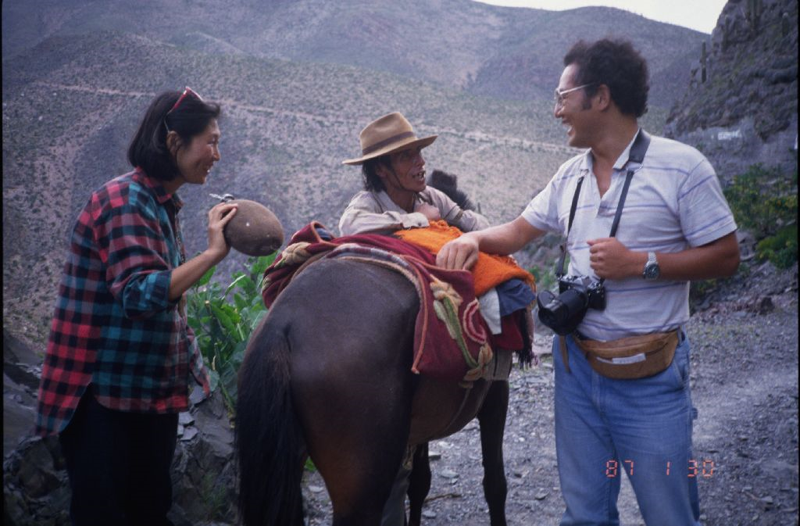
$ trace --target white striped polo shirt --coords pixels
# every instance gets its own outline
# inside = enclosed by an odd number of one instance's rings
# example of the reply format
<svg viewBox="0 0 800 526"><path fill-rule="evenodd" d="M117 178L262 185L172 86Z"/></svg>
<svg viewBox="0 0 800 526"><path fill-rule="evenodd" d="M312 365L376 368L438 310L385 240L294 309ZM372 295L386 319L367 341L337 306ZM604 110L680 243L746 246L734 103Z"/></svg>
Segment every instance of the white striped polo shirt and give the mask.
<svg viewBox="0 0 800 526"><path fill-rule="evenodd" d="M561 166L544 190L534 197L522 214L529 223L538 229L566 235L571 204L578 180L584 176L572 228L568 240L569 274L596 276L590 266L588 240L608 237L628 168L635 170L624 206L616 236L629 250L645 252L673 253L712 242L736 230L737 226L713 168L705 157L694 148L670 139L653 136L642 165L625 167L633 140L615 163L610 186L601 199L592 168L592 157L590 151L572 158ZM675 329L689 320L689 281L645 281L641 276L620 280L606 280L607 305L604 311L589 309L578 330L587 338L604 341L635 335Z"/></svg>

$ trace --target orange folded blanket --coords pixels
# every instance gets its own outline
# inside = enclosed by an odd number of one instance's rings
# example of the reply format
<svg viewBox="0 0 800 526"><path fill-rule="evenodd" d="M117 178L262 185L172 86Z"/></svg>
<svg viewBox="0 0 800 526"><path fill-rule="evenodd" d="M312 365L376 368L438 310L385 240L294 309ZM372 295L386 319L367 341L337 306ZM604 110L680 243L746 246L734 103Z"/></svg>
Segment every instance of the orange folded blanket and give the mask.
<svg viewBox="0 0 800 526"><path fill-rule="evenodd" d="M495 286L512 278L519 278L534 287L534 277L528 272L517 265L511 257L494 255L481 252L475 265L472 269L476 296L482 295ZM443 220L430 222L430 227L401 230L394 233L395 236L405 241L424 248L435 255L444 244L463 234L458 228L450 226Z"/></svg>

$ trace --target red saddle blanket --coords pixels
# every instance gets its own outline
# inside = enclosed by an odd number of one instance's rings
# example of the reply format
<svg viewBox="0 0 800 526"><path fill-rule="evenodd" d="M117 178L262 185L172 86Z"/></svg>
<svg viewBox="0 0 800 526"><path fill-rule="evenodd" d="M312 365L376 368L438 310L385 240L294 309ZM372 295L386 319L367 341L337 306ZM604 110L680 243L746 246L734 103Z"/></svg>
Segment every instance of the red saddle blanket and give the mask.
<svg viewBox="0 0 800 526"><path fill-rule="evenodd" d="M384 266L402 274L414 285L420 300L420 309L417 316L414 343L413 372L448 381L473 381L483 376L492 357L489 332L479 310L479 304L475 294L472 274L468 271L447 270L435 266L435 256L426 249L390 236L371 234L324 238L320 234L320 229L327 233L327 229L318 222L312 222L292 236L288 246L265 272L262 284L262 296L268 309L299 269L305 264L319 258L341 258L354 259ZM517 330L517 337L506 334L510 341L523 341L516 323L503 323L503 330Z"/></svg>

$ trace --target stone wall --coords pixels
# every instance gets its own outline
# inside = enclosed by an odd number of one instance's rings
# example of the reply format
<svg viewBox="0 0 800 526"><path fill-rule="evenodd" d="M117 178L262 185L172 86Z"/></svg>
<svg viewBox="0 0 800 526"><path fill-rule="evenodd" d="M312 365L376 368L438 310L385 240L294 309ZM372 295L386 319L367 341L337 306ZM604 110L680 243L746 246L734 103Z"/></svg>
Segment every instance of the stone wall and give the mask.
<svg viewBox="0 0 800 526"><path fill-rule="evenodd" d="M68 526L70 493L66 469L57 438L52 436L44 439L32 436L37 391L40 359L30 348L4 331L4 450L3 473L5 526ZM236 486L237 474L233 447L234 433L221 395L218 391L200 404L194 395L191 410L179 415L179 438L172 467L173 503L170 517L176 526L223 526L235 523L237 491Z"/></svg>

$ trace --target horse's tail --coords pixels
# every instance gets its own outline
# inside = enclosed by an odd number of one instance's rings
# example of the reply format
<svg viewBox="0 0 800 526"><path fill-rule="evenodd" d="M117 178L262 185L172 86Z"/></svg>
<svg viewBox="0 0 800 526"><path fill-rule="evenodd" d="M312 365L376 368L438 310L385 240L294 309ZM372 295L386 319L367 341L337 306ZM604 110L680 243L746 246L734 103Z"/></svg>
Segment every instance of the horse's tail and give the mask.
<svg viewBox="0 0 800 526"><path fill-rule="evenodd" d="M261 330L256 333L248 348L246 357L240 369L235 426L239 467L239 514L244 526L282 525L297 524L302 513L301 479L302 475L302 437L291 400L290 381L289 345L281 330Z"/></svg>

